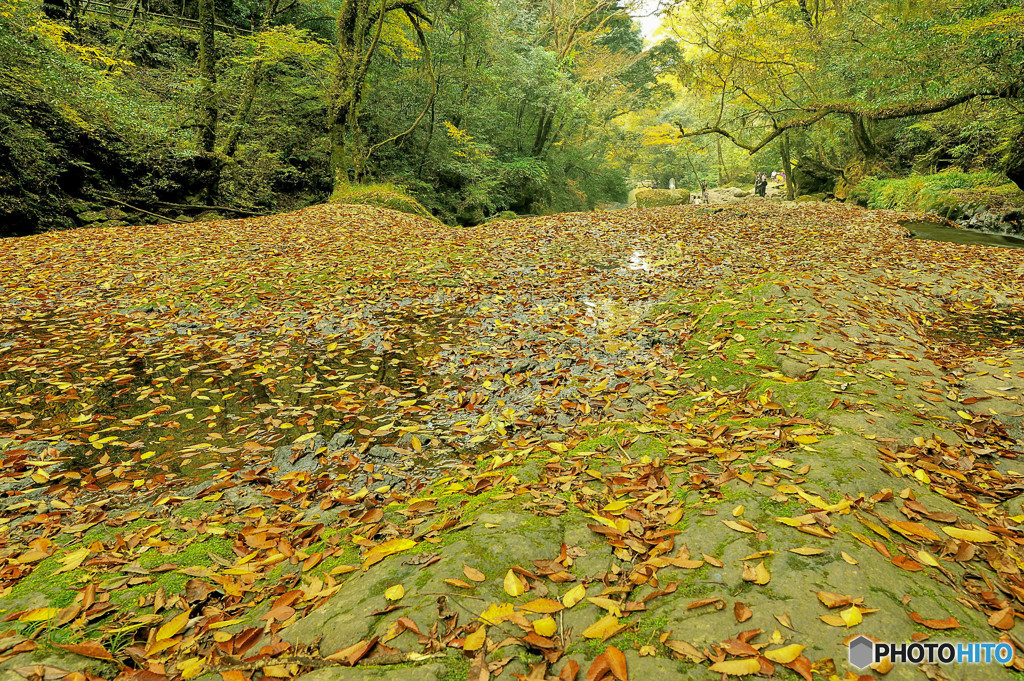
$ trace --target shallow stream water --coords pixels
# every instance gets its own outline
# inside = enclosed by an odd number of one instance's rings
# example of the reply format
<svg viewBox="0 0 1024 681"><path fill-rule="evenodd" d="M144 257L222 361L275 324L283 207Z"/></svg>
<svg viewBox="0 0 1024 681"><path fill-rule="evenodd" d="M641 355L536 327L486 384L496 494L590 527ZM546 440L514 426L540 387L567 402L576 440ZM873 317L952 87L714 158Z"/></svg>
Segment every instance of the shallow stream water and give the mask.
<svg viewBox="0 0 1024 681"><path fill-rule="evenodd" d="M898 223L909 230L913 238L926 240L948 242L969 245L986 245L1007 248L1024 249L1024 238L1002 234L991 233L948 226L941 223L920 221L902 221Z"/></svg>

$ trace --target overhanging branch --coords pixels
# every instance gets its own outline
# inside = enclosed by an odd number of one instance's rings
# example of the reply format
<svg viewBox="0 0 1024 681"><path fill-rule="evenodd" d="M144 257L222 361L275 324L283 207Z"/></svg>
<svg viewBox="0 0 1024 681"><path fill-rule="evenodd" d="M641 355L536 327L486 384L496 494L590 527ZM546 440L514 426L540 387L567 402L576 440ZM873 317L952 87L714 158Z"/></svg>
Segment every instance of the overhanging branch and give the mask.
<svg viewBox="0 0 1024 681"><path fill-rule="evenodd" d="M808 127L828 116L837 114L854 115L876 120L891 120L940 112L978 98L1020 98L1024 93L1024 83L1016 82L997 87L972 90L941 99L875 107L852 101L805 104L804 109L812 114L808 116L798 116L774 124L770 133L758 143L746 143L739 139L731 132L719 126L706 126L700 129L687 131L681 123L676 123L683 138L714 134L724 137L736 146L747 150L752 156L788 130Z"/></svg>

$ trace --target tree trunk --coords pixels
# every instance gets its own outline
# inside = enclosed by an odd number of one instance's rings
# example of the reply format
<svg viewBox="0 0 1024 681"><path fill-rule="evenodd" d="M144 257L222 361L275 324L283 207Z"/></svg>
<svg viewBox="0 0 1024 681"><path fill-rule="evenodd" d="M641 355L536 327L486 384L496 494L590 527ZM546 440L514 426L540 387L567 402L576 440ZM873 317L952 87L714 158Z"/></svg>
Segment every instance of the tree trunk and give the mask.
<svg viewBox="0 0 1024 681"><path fill-rule="evenodd" d="M727 174L722 149L721 138L716 138L717 153L719 166L718 179L718 186L725 186L726 178Z"/></svg>
<svg viewBox="0 0 1024 681"><path fill-rule="evenodd" d="M214 4L213 0L199 0L199 11L200 32L199 41L199 81L200 85L198 126L199 130L199 149L206 153L213 153L215 144L218 113L215 89L216 80L215 67L215 56Z"/></svg>
<svg viewBox="0 0 1024 681"><path fill-rule="evenodd" d="M257 47L257 55L247 75L245 85L239 107L232 122L224 148L224 155L231 159L236 153L241 133L247 122L264 73L264 56L261 48ZM260 33L268 27L278 7L279 0L270 0L256 32Z"/></svg>
<svg viewBox="0 0 1024 681"><path fill-rule="evenodd" d="M874 160L877 155L877 149L869 133L865 117L860 115L852 114L851 119L854 140L858 151L866 162L870 162Z"/></svg>
<svg viewBox="0 0 1024 681"><path fill-rule="evenodd" d="M198 106L197 126L199 131L199 150L208 157L209 167L209 178L206 183L206 201L211 204L215 204L219 193L219 183L220 169L218 160L212 157L215 149L218 109L215 89L216 81L215 64L216 60L215 49L215 31L214 0L200 0L199 5L200 38L199 43L199 82L200 86Z"/></svg>
<svg viewBox="0 0 1024 681"><path fill-rule="evenodd" d="M531 155L535 157L540 156L548 139L556 112L553 110L549 111L546 107L541 111L541 116L539 120Z"/></svg>
<svg viewBox="0 0 1024 681"><path fill-rule="evenodd" d="M1024 190L1024 120L1017 132L1015 142L1010 146L1010 150L1004 160L1004 165L1005 173L1009 179L1017 185L1020 189Z"/></svg>
<svg viewBox="0 0 1024 681"><path fill-rule="evenodd" d="M791 161L791 156L790 137L788 131L781 137L779 150L786 179L787 200L791 201L795 199L796 190Z"/></svg>

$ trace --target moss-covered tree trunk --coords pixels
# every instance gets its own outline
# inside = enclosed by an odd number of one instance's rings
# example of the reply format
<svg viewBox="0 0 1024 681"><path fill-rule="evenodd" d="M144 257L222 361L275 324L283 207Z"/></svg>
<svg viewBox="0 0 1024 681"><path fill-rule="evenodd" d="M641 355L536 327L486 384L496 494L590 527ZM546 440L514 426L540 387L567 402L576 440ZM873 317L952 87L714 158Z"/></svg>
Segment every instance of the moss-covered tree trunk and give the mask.
<svg viewBox="0 0 1024 681"><path fill-rule="evenodd" d="M258 45L256 57L247 75L238 108L232 121L224 146L224 155L229 158L234 157L242 133L247 123L257 93L264 75L264 56L263 51ZM270 0L256 32L261 32L269 26L279 4L279 0Z"/></svg>
<svg viewBox="0 0 1024 681"><path fill-rule="evenodd" d="M214 153L216 142L218 115L218 107L216 89L215 19L214 8L214 0L200 0L199 5L200 36L199 45L199 86L197 119L199 151L205 156L207 173L205 197L207 202L213 204L219 196L220 164Z"/></svg>
<svg viewBox="0 0 1024 681"><path fill-rule="evenodd" d="M369 0L344 0L338 15L336 52L338 57L337 67L330 95L330 125L331 159L334 186L338 187L359 180L362 170L358 161L361 136L359 125L359 110L369 66L377 46L382 29L386 10L384 2L376 3Z"/></svg>
<svg viewBox="0 0 1024 681"><path fill-rule="evenodd" d="M1024 122L1022 122L1004 160L1004 165L1006 176L1021 189L1024 190Z"/></svg>
<svg viewBox="0 0 1024 681"><path fill-rule="evenodd" d="M362 180L366 176L365 167L372 149L366 149L359 120L368 71L380 39L386 14L395 10L404 12L414 27L429 64L429 53L420 23L430 21L418 3L404 0L344 0L338 14L336 29L337 68L329 96L329 128L333 182L335 188ZM427 112L427 107L410 129L377 145L402 139L420 122ZM429 70L432 93L427 105L433 102L434 86L433 70Z"/></svg>
<svg viewBox="0 0 1024 681"><path fill-rule="evenodd" d="M215 146L218 111L215 87L216 83L215 60L214 0L200 0L199 5L200 38L199 43L199 87L197 124L199 132L199 149L205 153L213 153Z"/></svg>

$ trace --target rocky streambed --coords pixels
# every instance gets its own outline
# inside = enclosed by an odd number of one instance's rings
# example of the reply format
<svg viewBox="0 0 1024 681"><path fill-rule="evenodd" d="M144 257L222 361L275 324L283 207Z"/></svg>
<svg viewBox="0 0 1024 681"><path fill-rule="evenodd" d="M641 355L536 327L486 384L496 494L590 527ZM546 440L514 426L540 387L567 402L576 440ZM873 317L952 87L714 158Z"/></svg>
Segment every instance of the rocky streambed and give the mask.
<svg viewBox="0 0 1024 681"><path fill-rule="evenodd" d="M914 216L824 204L748 204L571 214L456 229L377 209L329 205L265 219L44 235L0 243L0 365L3 478L0 482L0 608L9 628L0 636L3 678L250 679L306 677L529 678L705 678L723 674L811 678L885 672L888 678L942 678L929 665L883 664L862 672L847 664L845 643L860 633L885 641L1002 640L1017 648L1024 593L1020 569L1024 367L1024 257L1018 251L910 239L897 222ZM950 678L1011 678L1024 663L939 669Z"/></svg>

